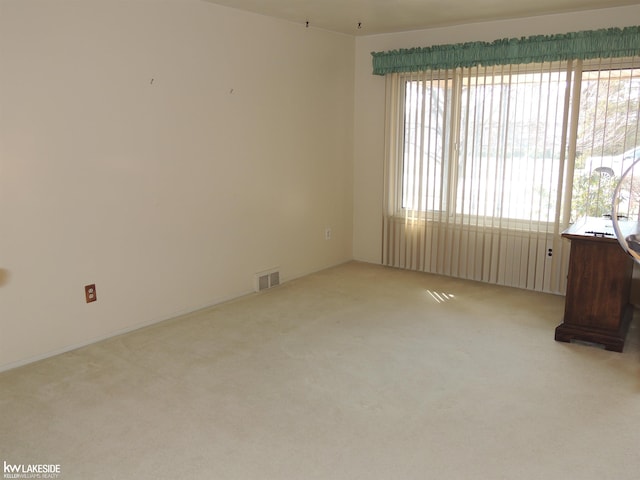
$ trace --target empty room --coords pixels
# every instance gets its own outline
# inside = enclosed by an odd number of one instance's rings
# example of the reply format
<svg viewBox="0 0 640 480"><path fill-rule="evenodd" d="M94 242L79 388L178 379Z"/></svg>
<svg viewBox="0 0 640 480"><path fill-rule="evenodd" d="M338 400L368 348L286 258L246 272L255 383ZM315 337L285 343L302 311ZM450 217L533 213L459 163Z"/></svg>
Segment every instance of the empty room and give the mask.
<svg viewBox="0 0 640 480"><path fill-rule="evenodd" d="M117 479L636 479L640 470L640 322L635 307L640 299L640 2L606 0L507 1L321 0L0 0L0 478Z"/></svg>

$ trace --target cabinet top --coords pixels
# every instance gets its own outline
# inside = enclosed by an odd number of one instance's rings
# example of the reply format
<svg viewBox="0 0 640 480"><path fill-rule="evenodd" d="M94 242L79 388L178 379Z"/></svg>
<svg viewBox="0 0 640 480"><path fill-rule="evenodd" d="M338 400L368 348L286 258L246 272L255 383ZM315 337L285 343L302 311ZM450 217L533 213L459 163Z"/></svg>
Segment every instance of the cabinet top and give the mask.
<svg viewBox="0 0 640 480"><path fill-rule="evenodd" d="M570 239L574 238L579 239L583 239L587 238L599 241L617 242L612 220L608 218L598 217L583 217L562 232L562 236ZM618 222L621 232L626 236L640 233L640 221L620 220Z"/></svg>

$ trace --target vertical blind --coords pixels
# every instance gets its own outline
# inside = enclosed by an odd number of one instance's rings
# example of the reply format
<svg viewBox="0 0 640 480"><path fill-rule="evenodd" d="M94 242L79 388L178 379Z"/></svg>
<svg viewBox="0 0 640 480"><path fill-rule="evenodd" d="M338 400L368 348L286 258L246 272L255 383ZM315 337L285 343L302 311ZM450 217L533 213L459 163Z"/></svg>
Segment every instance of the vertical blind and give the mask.
<svg viewBox="0 0 640 480"><path fill-rule="evenodd" d="M640 141L638 125L640 102L640 65L637 57L591 61L567 60L521 64L459 67L387 74L387 157L385 177L383 264L562 294L565 288L568 247L559 233L580 215L601 216L611 211L611 193L625 166L633 162Z"/></svg>

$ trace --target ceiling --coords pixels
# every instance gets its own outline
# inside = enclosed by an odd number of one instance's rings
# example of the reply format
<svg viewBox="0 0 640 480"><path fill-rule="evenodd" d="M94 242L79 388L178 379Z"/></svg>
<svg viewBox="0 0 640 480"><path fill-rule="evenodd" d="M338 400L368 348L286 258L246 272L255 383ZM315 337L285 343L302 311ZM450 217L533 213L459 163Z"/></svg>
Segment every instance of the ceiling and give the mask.
<svg viewBox="0 0 640 480"><path fill-rule="evenodd" d="M308 21L309 26L354 35L370 35L493 20L505 19L640 4L639 0L204 0L212 3L304 24Z"/></svg>

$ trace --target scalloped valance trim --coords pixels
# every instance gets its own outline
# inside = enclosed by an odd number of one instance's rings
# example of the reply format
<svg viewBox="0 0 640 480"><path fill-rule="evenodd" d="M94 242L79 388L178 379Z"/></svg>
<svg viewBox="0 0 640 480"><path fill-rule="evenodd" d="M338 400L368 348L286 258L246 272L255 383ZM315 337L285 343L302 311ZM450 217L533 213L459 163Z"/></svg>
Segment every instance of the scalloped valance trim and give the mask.
<svg viewBox="0 0 640 480"><path fill-rule="evenodd" d="M625 57L640 55L640 26L612 28L552 35L542 35L498 40L491 42L472 42L379 52L372 52L373 62L373 74L378 75L399 72L407 72L464 67L533 63L562 60Z"/></svg>

